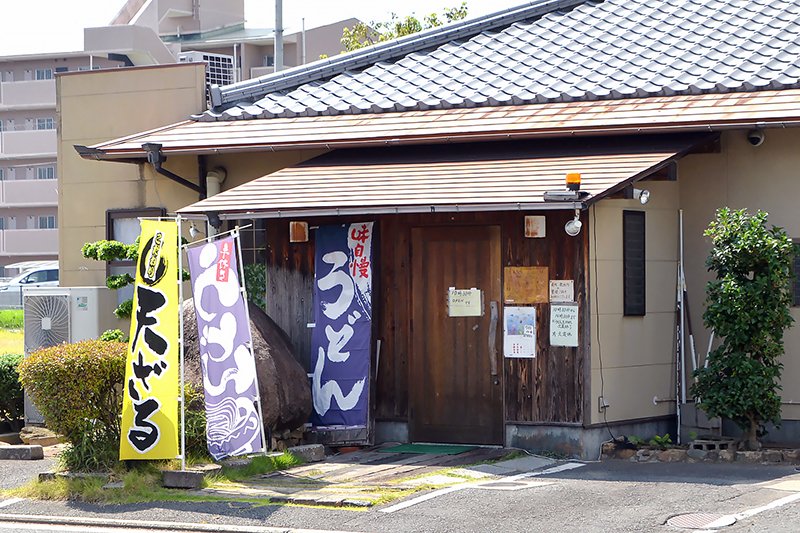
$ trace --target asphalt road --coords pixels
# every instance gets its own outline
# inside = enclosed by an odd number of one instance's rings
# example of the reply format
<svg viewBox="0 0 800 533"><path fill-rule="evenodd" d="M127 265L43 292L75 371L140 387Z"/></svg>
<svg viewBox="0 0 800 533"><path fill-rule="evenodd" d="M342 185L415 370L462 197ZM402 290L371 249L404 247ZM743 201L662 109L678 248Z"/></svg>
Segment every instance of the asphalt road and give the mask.
<svg viewBox="0 0 800 533"><path fill-rule="evenodd" d="M673 532L681 530L666 524L668 518L684 513L704 513L734 515L760 509L774 502L800 493L800 473L792 466L663 463L641 464L619 461L607 461L545 476L530 478L517 485L497 486L495 490L476 488L456 490L390 513L377 508L362 512L289 506L255 506L244 503L159 503L128 505L99 506L70 502L17 502L0 509L0 513L29 515L107 518L137 521L166 521L214 524L303 528L338 531L403 532L435 531L440 532L609 532ZM800 498L780 507L762 510L752 516L740 518L734 525L720 531L763 531L787 533L800 531L800 502ZM782 482L783 491L774 487Z"/></svg>

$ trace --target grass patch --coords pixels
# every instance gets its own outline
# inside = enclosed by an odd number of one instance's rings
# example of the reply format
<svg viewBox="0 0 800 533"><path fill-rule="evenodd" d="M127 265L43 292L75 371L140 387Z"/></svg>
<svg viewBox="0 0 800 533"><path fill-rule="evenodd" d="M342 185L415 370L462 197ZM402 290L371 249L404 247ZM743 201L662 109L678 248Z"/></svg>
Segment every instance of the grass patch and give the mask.
<svg viewBox="0 0 800 533"><path fill-rule="evenodd" d="M209 502L214 501L231 501L231 497L205 495L178 489L168 489L161 486L161 470L168 468L180 468L179 461L137 463L131 470L114 472L110 475L112 480L124 482L123 488L104 488L107 480L99 478L88 478L72 479L60 478L50 481L40 482L36 480L18 488L0 492L0 496L45 500L77 501L106 504L123 504L165 501ZM223 473L206 480L204 486L232 484L257 475L300 464L300 460L288 454L271 457L258 456L247 466L227 469L223 469ZM253 498L234 498L255 505L274 505L265 499Z"/></svg>
<svg viewBox="0 0 800 533"><path fill-rule="evenodd" d="M210 480L212 483L217 482L240 482L253 477L303 464L302 460L288 453L275 456L257 456L252 458L250 462L246 465L238 467L223 467L222 472Z"/></svg>
<svg viewBox="0 0 800 533"><path fill-rule="evenodd" d="M3 329L22 330L23 326L23 311L20 309L8 309L4 310L0 310L0 328Z"/></svg>
<svg viewBox="0 0 800 533"><path fill-rule="evenodd" d="M24 353L24 335L22 330L16 330L0 329L0 354L20 354Z"/></svg>

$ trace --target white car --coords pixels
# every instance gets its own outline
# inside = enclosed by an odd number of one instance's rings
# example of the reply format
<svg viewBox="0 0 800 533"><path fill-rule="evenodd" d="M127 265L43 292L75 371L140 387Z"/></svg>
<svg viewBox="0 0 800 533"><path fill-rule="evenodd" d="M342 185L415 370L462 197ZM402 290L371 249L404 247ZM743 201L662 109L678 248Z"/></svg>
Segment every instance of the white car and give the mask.
<svg viewBox="0 0 800 533"><path fill-rule="evenodd" d="M19 293L23 287L48 286L59 286L59 270L56 268L36 268L24 272L10 279L7 283L0 285L0 291L11 291Z"/></svg>

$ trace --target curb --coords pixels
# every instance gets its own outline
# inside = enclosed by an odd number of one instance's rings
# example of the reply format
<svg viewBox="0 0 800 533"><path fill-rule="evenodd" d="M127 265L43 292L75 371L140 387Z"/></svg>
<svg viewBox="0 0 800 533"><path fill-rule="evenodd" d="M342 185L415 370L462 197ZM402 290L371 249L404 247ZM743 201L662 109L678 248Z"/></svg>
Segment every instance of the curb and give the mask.
<svg viewBox="0 0 800 533"><path fill-rule="evenodd" d="M17 522L35 524L84 526L104 526L135 529L145 531L151 529L157 529L173 531L228 533L333 533L334 530L321 530L257 526L243 526L215 524L129 520L111 519L84 517L66 517L8 514L0 514L0 522ZM349 532L337 531L334 533L347 533Z"/></svg>

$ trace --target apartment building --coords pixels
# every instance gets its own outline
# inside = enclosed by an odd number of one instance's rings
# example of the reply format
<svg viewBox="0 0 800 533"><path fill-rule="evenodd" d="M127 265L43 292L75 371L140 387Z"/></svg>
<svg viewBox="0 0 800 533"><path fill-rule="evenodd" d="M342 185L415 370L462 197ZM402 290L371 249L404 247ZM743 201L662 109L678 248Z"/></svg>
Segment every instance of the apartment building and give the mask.
<svg viewBox="0 0 800 533"><path fill-rule="evenodd" d="M14 275L20 269L12 265L27 261L56 260L58 252L58 236L57 137L56 88L54 80L56 73L122 66L124 61L92 56L82 52L10 56L0 56L0 276Z"/></svg>
<svg viewBox="0 0 800 533"><path fill-rule="evenodd" d="M84 29L84 51L12 56L4 56L0 45L0 278L18 273L17 263L58 259L59 241L57 138L58 119L55 77L60 73L187 62L206 62L207 82L225 84L269 73L274 70L274 29L245 28L244 0L207 0L202 2L179 0L126 0L108 26ZM285 66L291 66L318 59L321 54L336 55L341 49L340 39L344 27L354 25L358 20L349 19L322 27L287 34L284 39Z"/></svg>

